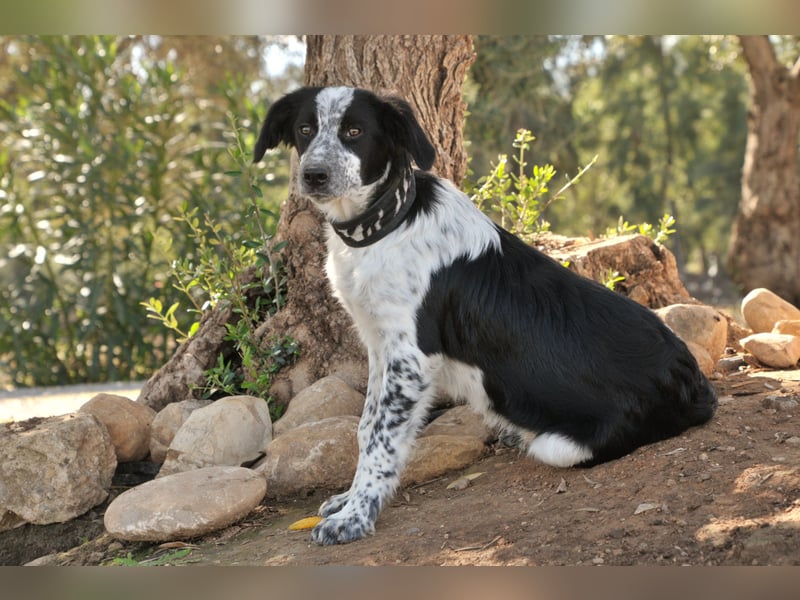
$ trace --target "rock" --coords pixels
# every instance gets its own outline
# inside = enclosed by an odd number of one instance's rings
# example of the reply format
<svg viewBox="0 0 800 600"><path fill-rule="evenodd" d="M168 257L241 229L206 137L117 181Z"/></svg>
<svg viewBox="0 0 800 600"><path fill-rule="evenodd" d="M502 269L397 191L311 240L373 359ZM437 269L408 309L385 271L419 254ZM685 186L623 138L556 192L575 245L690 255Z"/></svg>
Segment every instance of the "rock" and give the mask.
<svg viewBox="0 0 800 600"><path fill-rule="evenodd" d="M800 396L791 396L769 395L762 400L762 407L782 411L790 411L796 409L800 404L799 400Z"/></svg>
<svg viewBox="0 0 800 600"><path fill-rule="evenodd" d="M401 477L401 482L403 486L415 483L420 483L434 479L450 471L460 469L470 465L482 455L485 447L480 438L466 435L431 435L418 438L409 458L407 465Z"/></svg>
<svg viewBox="0 0 800 600"><path fill-rule="evenodd" d="M468 406L462 405L448 410L427 425L420 434L420 437L435 435L465 435L475 437L486 443L495 438L495 434L486 424L483 418Z"/></svg>
<svg viewBox="0 0 800 600"><path fill-rule="evenodd" d="M276 437L299 425L336 416L360 416L363 410L364 402L364 395L355 390L339 378L334 376L329 376L319 380L296 395L291 401L284 415L274 423L273 433Z"/></svg>
<svg viewBox="0 0 800 600"><path fill-rule="evenodd" d="M800 320L780 320L775 323L771 333L792 335L800 337Z"/></svg>
<svg viewBox="0 0 800 600"><path fill-rule="evenodd" d="M80 407L79 412L93 414L107 428L116 452L118 463L140 461L147 457L150 451L151 424L156 414L154 410L147 406L132 400L126 397L112 394L102 393L96 395Z"/></svg>
<svg viewBox="0 0 800 600"><path fill-rule="evenodd" d="M716 369L723 373L731 373L736 372L747 364L742 356L736 355L737 356L725 357L720 359L717 364Z"/></svg>
<svg viewBox="0 0 800 600"><path fill-rule="evenodd" d="M266 476L269 496L277 498L286 498L319 489L332 490L346 488L351 484L357 466L358 454L357 434L359 418L352 416L340 416L300 425L275 438L268 447L266 459L255 469Z"/></svg>
<svg viewBox="0 0 800 600"><path fill-rule="evenodd" d="M263 476L249 469L240 467L216 466L179 473L151 481L126 491L113 500L107 509L104 518L105 527L112 536L122 540L154 542L192 538L229 526L250 513L262 500L266 492L266 483Z"/></svg>
<svg viewBox="0 0 800 600"><path fill-rule="evenodd" d="M742 315L750 328L756 333L770 332L778 321L785 320L800 320L800 310L776 294L765 288L757 288L748 293L742 301L741 306Z"/></svg>
<svg viewBox="0 0 800 600"><path fill-rule="evenodd" d="M688 304L674 304L654 311L670 329L688 345L701 367L704 373L710 374L723 353L727 344L728 322L726 318L709 306ZM706 354L695 352L697 346L705 350Z"/></svg>
<svg viewBox="0 0 800 600"><path fill-rule="evenodd" d="M64 522L83 514L106 499L117 463L114 447L107 429L93 414L74 413L40 420L32 420L0 426L0 531L26 523L41 524Z"/></svg>
<svg viewBox="0 0 800 600"><path fill-rule="evenodd" d="M770 367L782 369L795 367L800 359L800 337L790 335L769 333L756 333L741 340L741 345L761 363Z"/></svg>
<svg viewBox="0 0 800 600"><path fill-rule="evenodd" d="M197 400L191 399L169 404L156 414L151 426L150 449L150 459L156 463L163 463L165 459L168 448L177 432L192 412L211 404L212 400Z"/></svg>
<svg viewBox="0 0 800 600"><path fill-rule="evenodd" d="M263 399L249 396L233 396L218 400L209 405L192 412L177 432L168 449L166 457L158 477L208 466L238 466L257 459L264 454L272 438L272 427L267 404Z"/></svg>
<svg viewBox="0 0 800 600"><path fill-rule="evenodd" d="M705 375L709 376L715 371L716 364L712 359L707 349L691 341L685 341L687 347L694 357L697 362L700 369Z"/></svg>

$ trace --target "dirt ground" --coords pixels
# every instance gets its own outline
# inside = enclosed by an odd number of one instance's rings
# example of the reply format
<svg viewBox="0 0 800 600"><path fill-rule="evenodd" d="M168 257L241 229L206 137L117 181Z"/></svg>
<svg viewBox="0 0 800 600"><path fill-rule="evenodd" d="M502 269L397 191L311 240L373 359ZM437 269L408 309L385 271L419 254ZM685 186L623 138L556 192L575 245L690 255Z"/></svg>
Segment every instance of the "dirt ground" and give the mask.
<svg viewBox="0 0 800 600"><path fill-rule="evenodd" d="M102 506L78 520L59 526L28 526L0 534L0 564L18 564L73 545L72 549L46 558L45 564L71 565L176 564L226 565L800 565L800 371L748 373L737 373L715 380L721 402L716 416L708 425L688 431L685 435L642 448L625 458L589 469L557 469L538 464L501 445L489 448L483 458L465 470L425 484L402 489L378 519L376 535L344 546L320 547L310 543L308 531L287 531L288 524L314 513L324 494L282 503L266 501L245 520L221 532L200 539L164 545L117 542L102 531ZM446 489L451 482L467 473L480 473L465 489Z"/></svg>

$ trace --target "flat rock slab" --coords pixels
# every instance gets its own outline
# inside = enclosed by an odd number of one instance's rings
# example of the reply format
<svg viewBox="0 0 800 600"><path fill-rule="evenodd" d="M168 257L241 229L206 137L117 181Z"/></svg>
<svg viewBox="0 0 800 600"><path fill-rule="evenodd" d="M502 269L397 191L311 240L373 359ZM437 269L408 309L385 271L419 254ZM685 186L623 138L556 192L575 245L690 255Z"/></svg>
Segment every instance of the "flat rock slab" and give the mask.
<svg viewBox="0 0 800 600"><path fill-rule="evenodd" d="M264 476L246 468L220 466L203 468L171 475L151 481L123 493L110 504L105 514L104 523L107 530L112 536L122 540L152 542L185 539L203 535L228 526L243 518L257 506L266 494L266 481Z"/></svg>

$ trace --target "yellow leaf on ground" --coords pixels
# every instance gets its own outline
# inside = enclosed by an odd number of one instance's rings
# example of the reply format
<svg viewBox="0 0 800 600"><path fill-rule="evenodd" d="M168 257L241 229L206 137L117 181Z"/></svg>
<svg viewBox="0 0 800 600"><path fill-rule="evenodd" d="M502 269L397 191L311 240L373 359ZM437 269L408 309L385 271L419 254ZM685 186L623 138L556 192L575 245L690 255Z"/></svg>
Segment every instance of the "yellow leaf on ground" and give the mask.
<svg viewBox="0 0 800 600"><path fill-rule="evenodd" d="M297 531L311 529L324 519L319 516L313 516L311 517L304 518L297 521L288 526L288 530L293 531Z"/></svg>

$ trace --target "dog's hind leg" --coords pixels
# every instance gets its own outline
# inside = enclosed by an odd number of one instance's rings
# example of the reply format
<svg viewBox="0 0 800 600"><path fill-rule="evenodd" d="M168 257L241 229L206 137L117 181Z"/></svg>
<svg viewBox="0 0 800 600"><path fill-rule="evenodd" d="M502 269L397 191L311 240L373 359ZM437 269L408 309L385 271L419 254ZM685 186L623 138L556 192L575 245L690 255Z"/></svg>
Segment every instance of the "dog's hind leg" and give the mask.
<svg viewBox="0 0 800 600"><path fill-rule="evenodd" d="M312 541L326 545L353 541L373 532L375 521L382 507L395 491L400 479L400 474L421 425L424 421L435 388L430 383L430 371L426 366L426 358L420 351L411 351L407 346L404 352L387 357L380 370L379 394L369 394L359 430L359 460L354 480L349 491L332 498L321 507L320 512L326 518L312 530Z"/></svg>

